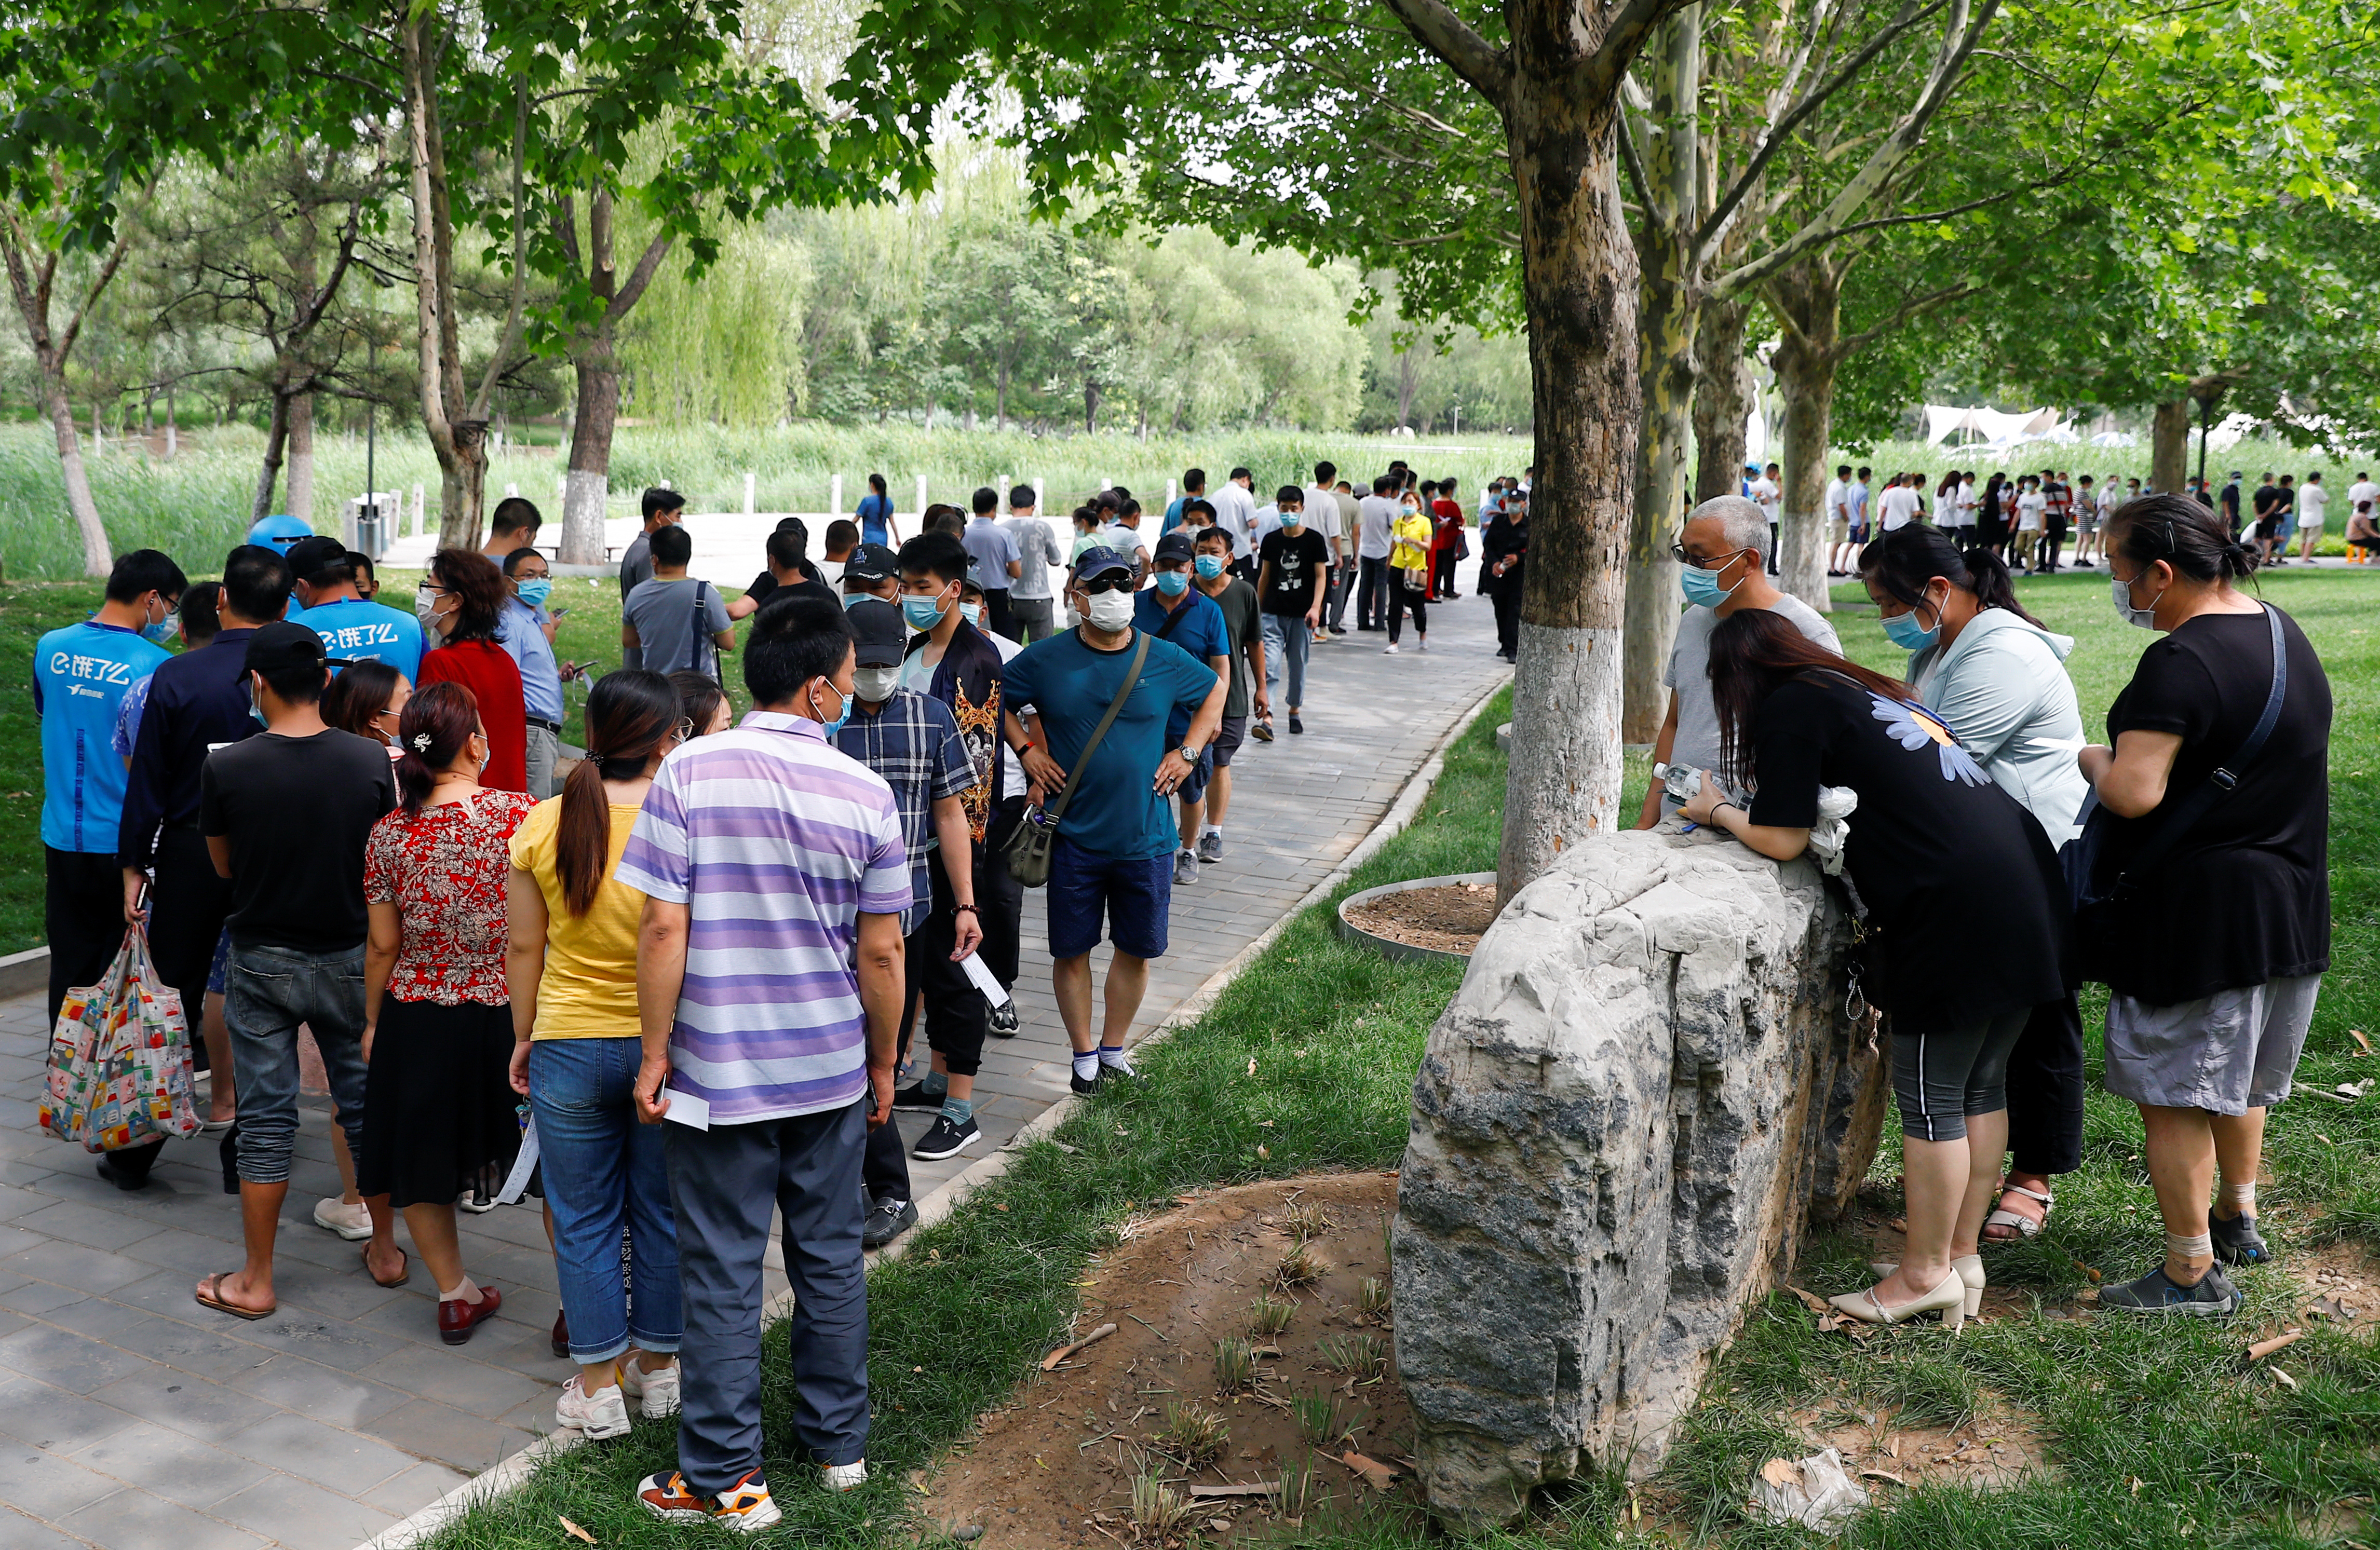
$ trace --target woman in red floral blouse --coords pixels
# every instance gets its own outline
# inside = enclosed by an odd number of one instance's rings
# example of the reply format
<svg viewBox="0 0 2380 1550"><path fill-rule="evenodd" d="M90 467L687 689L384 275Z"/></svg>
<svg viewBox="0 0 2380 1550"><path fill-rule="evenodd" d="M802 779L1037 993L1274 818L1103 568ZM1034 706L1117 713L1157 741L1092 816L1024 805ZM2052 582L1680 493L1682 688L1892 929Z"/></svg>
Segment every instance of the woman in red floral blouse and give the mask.
<svg viewBox="0 0 2380 1550"><path fill-rule="evenodd" d="M358 1189L403 1210L412 1240L436 1279L441 1338L459 1345L501 1305L498 1291L479 1288L463 1268L455 1221L456 1197L508 1167L520 1141L508 1071L513 1041L506 975L508 842L535 802L525 793L482 788L489 743L474 694L459 683L426 684L406 705L398 726L400 805L377 823L367 843L365 887L370 920L366 959L364 1055L369 1064Z"/></svg>

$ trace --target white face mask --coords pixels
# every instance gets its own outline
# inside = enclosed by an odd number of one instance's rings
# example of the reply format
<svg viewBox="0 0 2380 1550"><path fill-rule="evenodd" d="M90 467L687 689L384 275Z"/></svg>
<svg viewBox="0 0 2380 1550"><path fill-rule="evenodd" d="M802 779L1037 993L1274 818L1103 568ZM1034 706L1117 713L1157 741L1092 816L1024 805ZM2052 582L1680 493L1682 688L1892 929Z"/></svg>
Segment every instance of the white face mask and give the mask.
<svg viewBox="0 0 2380 1550"><path fill-rule="evenodd" d="M898 686L901 669L897 665L883 667L856 667L854 671L855 690L858 697L870 704L880 704L888 700Z"/></svg>
<svg viewBox="0 0 2380 1550"><path fill-rule="evenodd" d="M1129 625L1134 616L1135 603L1133 594L1118 589L1092 595L1087 600L1087 616L1095 628L1107 633L1121 631Z"/></svg>

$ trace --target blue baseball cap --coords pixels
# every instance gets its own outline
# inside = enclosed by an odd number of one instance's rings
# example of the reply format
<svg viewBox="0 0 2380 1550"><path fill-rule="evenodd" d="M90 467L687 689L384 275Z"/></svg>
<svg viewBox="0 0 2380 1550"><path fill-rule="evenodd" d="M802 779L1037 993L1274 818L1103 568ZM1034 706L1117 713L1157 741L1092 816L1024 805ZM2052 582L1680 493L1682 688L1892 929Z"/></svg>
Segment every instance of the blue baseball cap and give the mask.
<svg viewBox="0 0 2380 1550"><path fill-rule="evenodd" d="M1120 571L1130 575L1135 569L1134 561L1112 548L1105 546L1094 546L1083 551L1075 563L1075 579L1083 581L1111 571Z"/></svg>
<svg viewBox="0 0 2380 1550"><path fill-rule="evenodd" d="M258 519L249 528L244 541L249 545L267 548L285 555L294 543L315 535L309 525L287 514L276 514Z"/></svg>

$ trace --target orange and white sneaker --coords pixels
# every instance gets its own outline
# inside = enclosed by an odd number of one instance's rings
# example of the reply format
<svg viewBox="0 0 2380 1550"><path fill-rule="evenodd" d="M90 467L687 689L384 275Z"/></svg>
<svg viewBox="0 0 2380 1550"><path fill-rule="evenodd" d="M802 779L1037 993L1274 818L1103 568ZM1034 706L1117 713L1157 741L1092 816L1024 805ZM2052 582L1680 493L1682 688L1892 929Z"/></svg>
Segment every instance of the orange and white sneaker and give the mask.
<svg viewBox="0 0 2380 1550"><path fill-rule="evenodd" d="M715 1499L692 1493L678 1471L645 1477L638 1492L638 1498L647 1510L663 1520L678 1522L712 1522L735 1533L756 1533L776 1525L783 1518L758 1470L753 1471Z"/></svg>

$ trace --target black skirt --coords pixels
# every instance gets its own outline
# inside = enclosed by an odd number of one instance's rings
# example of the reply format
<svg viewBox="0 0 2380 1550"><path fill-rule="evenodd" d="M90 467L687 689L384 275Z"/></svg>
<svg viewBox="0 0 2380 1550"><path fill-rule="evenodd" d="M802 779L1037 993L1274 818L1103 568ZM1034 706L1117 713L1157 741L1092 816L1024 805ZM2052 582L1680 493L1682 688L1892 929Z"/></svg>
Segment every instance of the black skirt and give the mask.
<svg viewBox="0 0 2380 1550"><path fill-rule="evenodd" d="M494 1192L517 1152L521 1132L508 1072L514 1043L510 1006L470 1003L451 1006L383 998L367 1078L362 1155L357 1159L358 1191L366 1196L386 1193L393 1206L454 1203L468 1187Z"/></svg>

